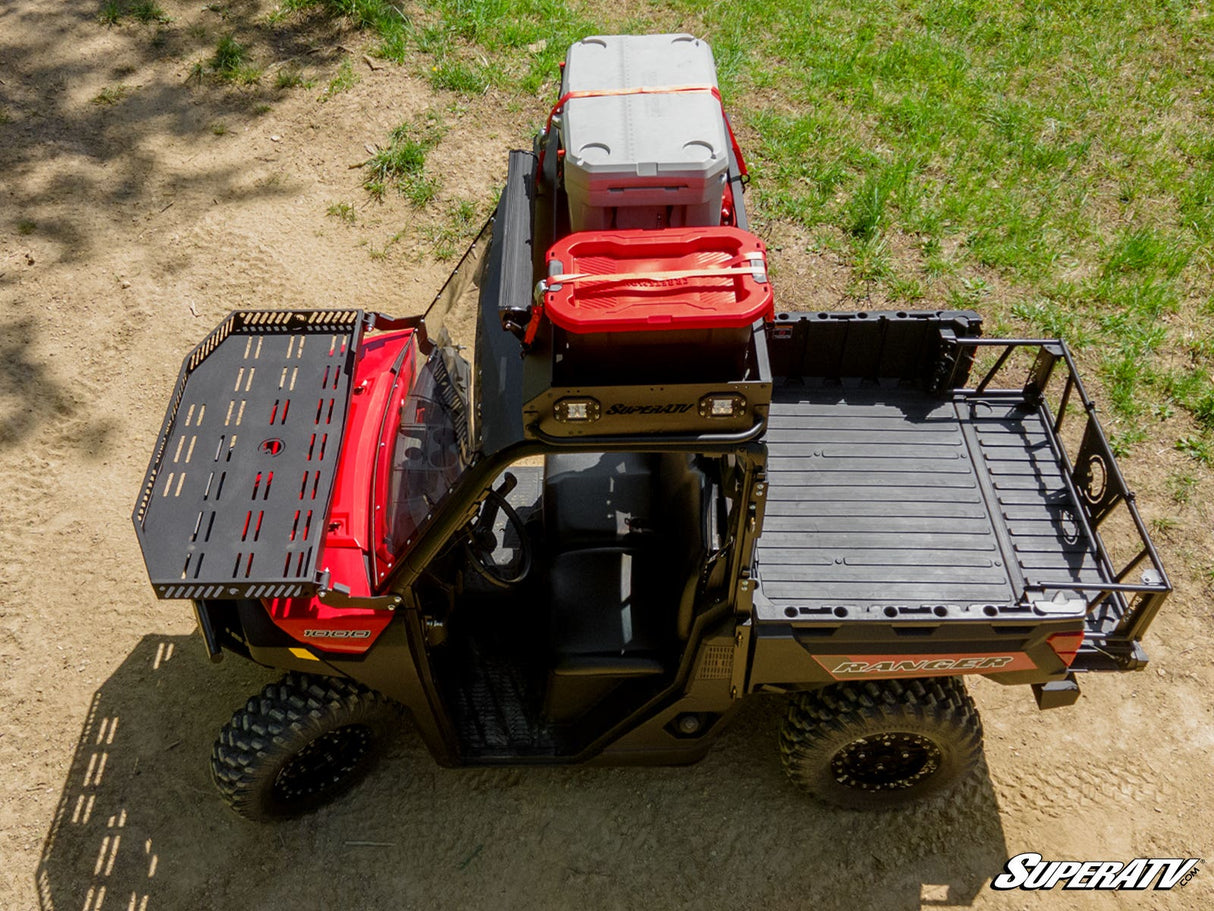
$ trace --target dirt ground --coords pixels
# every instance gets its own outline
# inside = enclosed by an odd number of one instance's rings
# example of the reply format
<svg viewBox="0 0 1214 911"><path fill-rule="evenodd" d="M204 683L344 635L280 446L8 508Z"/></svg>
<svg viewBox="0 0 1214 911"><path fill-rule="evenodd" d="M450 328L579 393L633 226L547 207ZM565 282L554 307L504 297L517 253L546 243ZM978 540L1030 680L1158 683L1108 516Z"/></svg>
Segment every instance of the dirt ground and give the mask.
<svg viewBox="0 0 1214 911"><path fill-rule="evenodd" d="M1076 707L1039 714L1028 690L973 683L986 726L988 765L977 792L940 806L873 815L826 811L806 801L783 779L775 748L776 704L752 704L706 761L689 769L448 771L435 766L415 737L403 735L378 773L347 800L302 821L267 827L247 823L225 809L208 779L207 758L217 728L271 674L234 660L208 664L187 604L152 597L129 517L181 358L229 310L240 307L354 306L405 314L424 306L447 272L415 230L379 257L388 239L420 218L401 197L369 202L356 165L392 126L437 107L447 111L448 132L430 160L444 184L437 205L456 197L489 200L512 145L524 144L545 100L518 111L491 95L457 107L397 66L367 66L356 35L334 32L318 50L288 32L266 41L263 66L295 57L318 80L312 89L234 89L189 79L190 68L236 16L251 24L270 7L165 3L173 22L159 30L132 22L106 29L92 0L12 0L0 5L0 577L0 846L0 909L362 908L869 908L1214 908L1214 868L1172 893L999 893L988 886L1009 856L1028 850L1056 859L1126 860L1140 856L1214 858L1214 663L1211 652L1209 476L1183 508L1169 499L1159 467L1173 457L1165 442L1141 445L1126 466L1149 517L1168 517L1161 543L1177 589L1146 642L1154 663L1143 673L1090 678ZM795 236L776 236L775 266L786 308L831 306L847 283L841 265L809 255ZM361 80L347 91L320 99L345 52ZM325 214L338 201L355 205L354 225ZM95 102L103 88L126 86L113 104Z"/></svg>

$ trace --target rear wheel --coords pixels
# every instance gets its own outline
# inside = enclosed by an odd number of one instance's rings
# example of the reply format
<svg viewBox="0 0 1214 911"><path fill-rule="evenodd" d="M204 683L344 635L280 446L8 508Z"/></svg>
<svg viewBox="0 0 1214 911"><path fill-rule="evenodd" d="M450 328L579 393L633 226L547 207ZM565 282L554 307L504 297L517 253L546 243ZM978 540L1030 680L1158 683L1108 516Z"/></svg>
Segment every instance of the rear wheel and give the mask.
<svg viewBox="0 0 1214 911"><path fill-rule="evenodd" d="M888 680L836 684L793 698L781 728L780 748L783 765L792 781L825 803L853 809L875 809L895 806L947 791L972 774L982 755L982 728L975 704L958 677Z"/></svg>
<svg viewBox="0 0 1214 911"><path fill-rule="evenodd" d="M211 765L214 779L225 800L237 813L254 820L289 818L311 812L354 787L371 770L399 721L399 710L382 695L346 680L291 673L253 698L223 728L213 748Z"/></svg>

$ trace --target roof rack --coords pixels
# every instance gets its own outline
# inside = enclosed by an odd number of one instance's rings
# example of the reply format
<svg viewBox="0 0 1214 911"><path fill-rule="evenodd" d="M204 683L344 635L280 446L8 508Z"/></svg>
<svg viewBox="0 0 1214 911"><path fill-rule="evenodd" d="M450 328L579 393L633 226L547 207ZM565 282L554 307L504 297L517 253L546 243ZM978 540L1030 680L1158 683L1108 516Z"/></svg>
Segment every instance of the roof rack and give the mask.
<svg viewBox="0 0 1214 911"><path fill-rule="evenodd" d="M291 597L318 591L317 561L344 431L355 354L362 335L375 319L359 310L235 311L185 358L132 518L155 593L162 598Z"/></svg>

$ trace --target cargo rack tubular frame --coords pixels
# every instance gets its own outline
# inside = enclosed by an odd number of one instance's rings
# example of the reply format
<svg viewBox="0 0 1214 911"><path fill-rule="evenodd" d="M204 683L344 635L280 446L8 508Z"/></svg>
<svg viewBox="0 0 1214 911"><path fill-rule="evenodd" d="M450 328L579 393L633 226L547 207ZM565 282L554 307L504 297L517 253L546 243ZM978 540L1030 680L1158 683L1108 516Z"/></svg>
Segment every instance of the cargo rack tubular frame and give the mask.
<svg viewBox="0 0 1214 911"><path fill-rule="evenodd" d="M1139 640L1172 589L1168 576L1137 508L1134 493L1128 488L1097 415L1097 406L1088 395L1067 344L1059 339L950 338L946 339L946 344L972 349L1004 347L994 363L975 386L952 389L953 394L967 399L1006 399L1038 407L1047 425L1052 429L1052 443L1065 470L1063 476L1070 497L1078 506L1075 517L1095 549L1103 574L1114 581L1097 584L1072 580L1035 582L1033 589L1092 593L1087 602L1088 615L1110 599L1118 607L1116 628L1105 632L1108 639ZM1099 531L1103 521L1120 506L1127 512L1139 536L1141 548L1119 571L1115 569ZM1013 354L1019 349L1038 348L1027 382L1020 388L991 386L1004 374ZM1072 398L1077 395L1086 419L1079 451L1073 461L1061 436ZM1068 373L1060 393L1052 406L1046 392L1058 361L1064 364ZM1126 583L1125 578L1148 559L1156 579L1139 583ZM1098 462L1103 472L1103 487L1093 493L1093 464ZM1138 595L1134 602L1127 602L1126 595Z"/></svg>

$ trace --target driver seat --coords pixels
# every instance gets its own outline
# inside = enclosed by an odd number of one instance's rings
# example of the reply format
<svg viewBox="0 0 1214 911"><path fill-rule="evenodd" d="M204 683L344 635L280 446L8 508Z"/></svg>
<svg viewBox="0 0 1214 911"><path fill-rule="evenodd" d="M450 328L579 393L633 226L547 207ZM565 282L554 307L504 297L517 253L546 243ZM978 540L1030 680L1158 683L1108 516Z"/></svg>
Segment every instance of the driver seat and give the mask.
<svg viewBox="0 0 1214 911"><path fill-rule="evenodd" d="M545 514L550 529L562 531L554 539L566 548L551 557L549 576L550 640L553 656L545 701L545 716L557 723L574 720L627 681L662 676L671 668L686 638L704 556L703 513L704 476L683 453L614 455L606 458L568 455L550 456L546 471Z"/></svg>
<svg viewBox="0 0 1214 911"><path fill-rule="evenodd" d="M662 658L673 644L674 626L665 622L670 613L660 609L678 594L673 590L670 569L654 550L618 545L573 550L556 556L550 570L551 611L550 634L555 654L545 701L545 716L556 722L572 720L627 679L662 675L665 669Z"/></svg>

